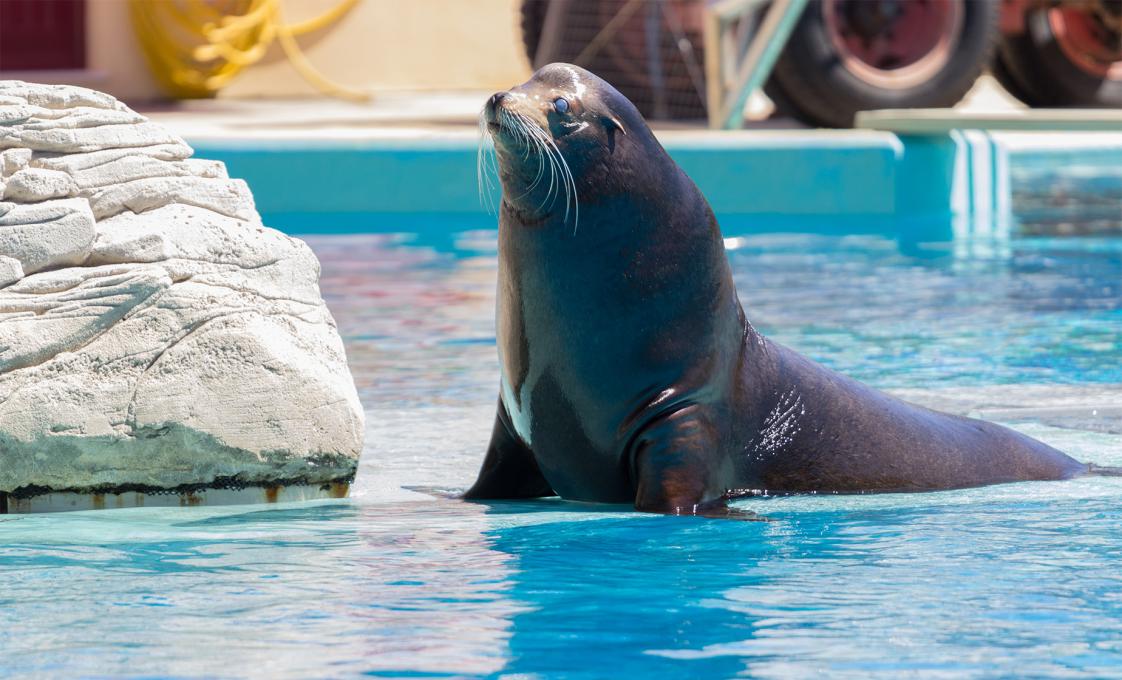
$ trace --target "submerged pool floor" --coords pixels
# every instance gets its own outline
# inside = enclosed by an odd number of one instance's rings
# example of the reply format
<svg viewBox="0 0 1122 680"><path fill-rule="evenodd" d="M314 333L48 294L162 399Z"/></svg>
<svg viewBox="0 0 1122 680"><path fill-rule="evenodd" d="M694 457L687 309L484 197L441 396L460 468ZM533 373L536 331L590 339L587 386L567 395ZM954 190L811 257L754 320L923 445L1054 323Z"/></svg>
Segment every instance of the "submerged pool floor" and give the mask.
<svg viewBox="0 0 1122 680"><path fill-rule="evenodd" d="M484 229L440 240L391 233L308 237L323 263L322 289L342 332L368 420L367 448L351 500L270 507L143 509L0 518L0 676L293 677L752 677L982 677L1005 676L1100 677L1122 674L1122 478L1091 478L916 495L759 497L738 503L772 521L751 522L639 515L626 508L557 501L466 504L433 492L464 488L474 478L490 429L498 381L493 332L495 233ZM732 233L727 243L742 301L757 329L835 368L923 404L1000 420L1089 462L1122 465L1122 237L907 243L889 237Z"/></svg>

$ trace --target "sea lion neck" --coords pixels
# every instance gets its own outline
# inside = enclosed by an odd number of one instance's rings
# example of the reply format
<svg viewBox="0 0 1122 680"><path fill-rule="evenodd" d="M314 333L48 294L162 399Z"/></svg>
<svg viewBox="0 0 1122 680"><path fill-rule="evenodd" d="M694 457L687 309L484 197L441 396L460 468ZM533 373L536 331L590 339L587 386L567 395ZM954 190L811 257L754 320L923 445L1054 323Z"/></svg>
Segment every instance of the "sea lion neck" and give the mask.
<svg viewBox="0 0 1122 680"><path fill-rule="evenodd" d="M596 320L583 333L591 337L616 337L613 347L625 352L628 344L645 342L635 333L664 315L669 319L697 318L697 323L686 323L679 336L696 351L703 352L706 347L737 345L743 332L742 316L719 228L705 201L695 189L670 198L622 192L591 196L582 206L581 221L576 231L556 215L537 222L527 222L524 215L504 204L499 227L499 261L501 294L507 296L499 308L535 310L544 316L526 332L568 336ZM605 316L594 311L600 305L627 312Z"/></svg>

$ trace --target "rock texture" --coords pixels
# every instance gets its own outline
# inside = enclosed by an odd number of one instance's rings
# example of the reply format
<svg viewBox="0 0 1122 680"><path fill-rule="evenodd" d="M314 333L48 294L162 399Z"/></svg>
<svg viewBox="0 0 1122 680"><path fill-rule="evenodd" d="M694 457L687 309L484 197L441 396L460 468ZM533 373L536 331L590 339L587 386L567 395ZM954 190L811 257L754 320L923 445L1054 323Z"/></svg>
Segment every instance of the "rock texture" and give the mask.
<svg viewBox="0 0 1122 680"><path fill-rule="evenodd" d="M192 150L179 138L105 94L81 88L0 81L0 492L93 491L294 483L324 484L352 478L362 445L363 415L335 325L318 291L319 262L304 243L263 226L245 182L228 178L222 163L191 158Z"/></svg>

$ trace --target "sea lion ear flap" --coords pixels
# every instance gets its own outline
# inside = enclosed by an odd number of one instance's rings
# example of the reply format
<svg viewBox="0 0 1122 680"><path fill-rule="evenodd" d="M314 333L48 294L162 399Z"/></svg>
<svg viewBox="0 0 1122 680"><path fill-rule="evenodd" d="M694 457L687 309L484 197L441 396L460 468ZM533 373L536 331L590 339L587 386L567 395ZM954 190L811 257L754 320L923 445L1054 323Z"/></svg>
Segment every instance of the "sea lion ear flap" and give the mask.
<svg viewBox="0 0 1122 680"><path fill-rule="evenodd" d="M610 115L602 115L601 121L605 127L607 134L608 148L610 152L614 153L616 142L616 132L626 135L627 133L622 124L618 119Z"/></svg>
<svg viewBox="0 0 1122 680"><path fill-rule="evenodd" d="M602 122L609 131L616 130L626 135L627 132L622 123L616 117L609 115L602 115Z"/></svg>

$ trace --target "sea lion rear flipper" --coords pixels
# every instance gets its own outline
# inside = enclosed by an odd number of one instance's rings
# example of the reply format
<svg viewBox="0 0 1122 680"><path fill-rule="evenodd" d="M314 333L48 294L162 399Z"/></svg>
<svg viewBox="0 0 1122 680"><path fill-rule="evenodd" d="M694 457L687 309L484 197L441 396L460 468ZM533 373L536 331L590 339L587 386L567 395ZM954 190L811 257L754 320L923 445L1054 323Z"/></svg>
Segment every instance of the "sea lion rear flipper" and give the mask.
<svg viewBox="0 0 1122 680"><path fill-rule="evenodd" d="M703 407L692 405L660 418L645 429L635 443L634 454L634 476L637 486L635 506L638 511L672 514L709 515L726 507L727 497L720 480L728 478L725 462L714 458L714 452L720 450L716 430Z"/></svg>
<svg viewBox="0 0 1122 680"><path fill-rule="evenodd" d="M518 499L544 497L556 495L551 486L544 478L531 450L514 435L505 417L505 409L500 401L489 447L476 482L462 497L467 500L504 499Z"/></svg>
<svg viewBox="0 0 1122 680"><path fill-rule="evenodd" d="M1085 475L1096 476L1122 477L1122 467L1104 466L1092 463L1088 463Z"/></svg>

